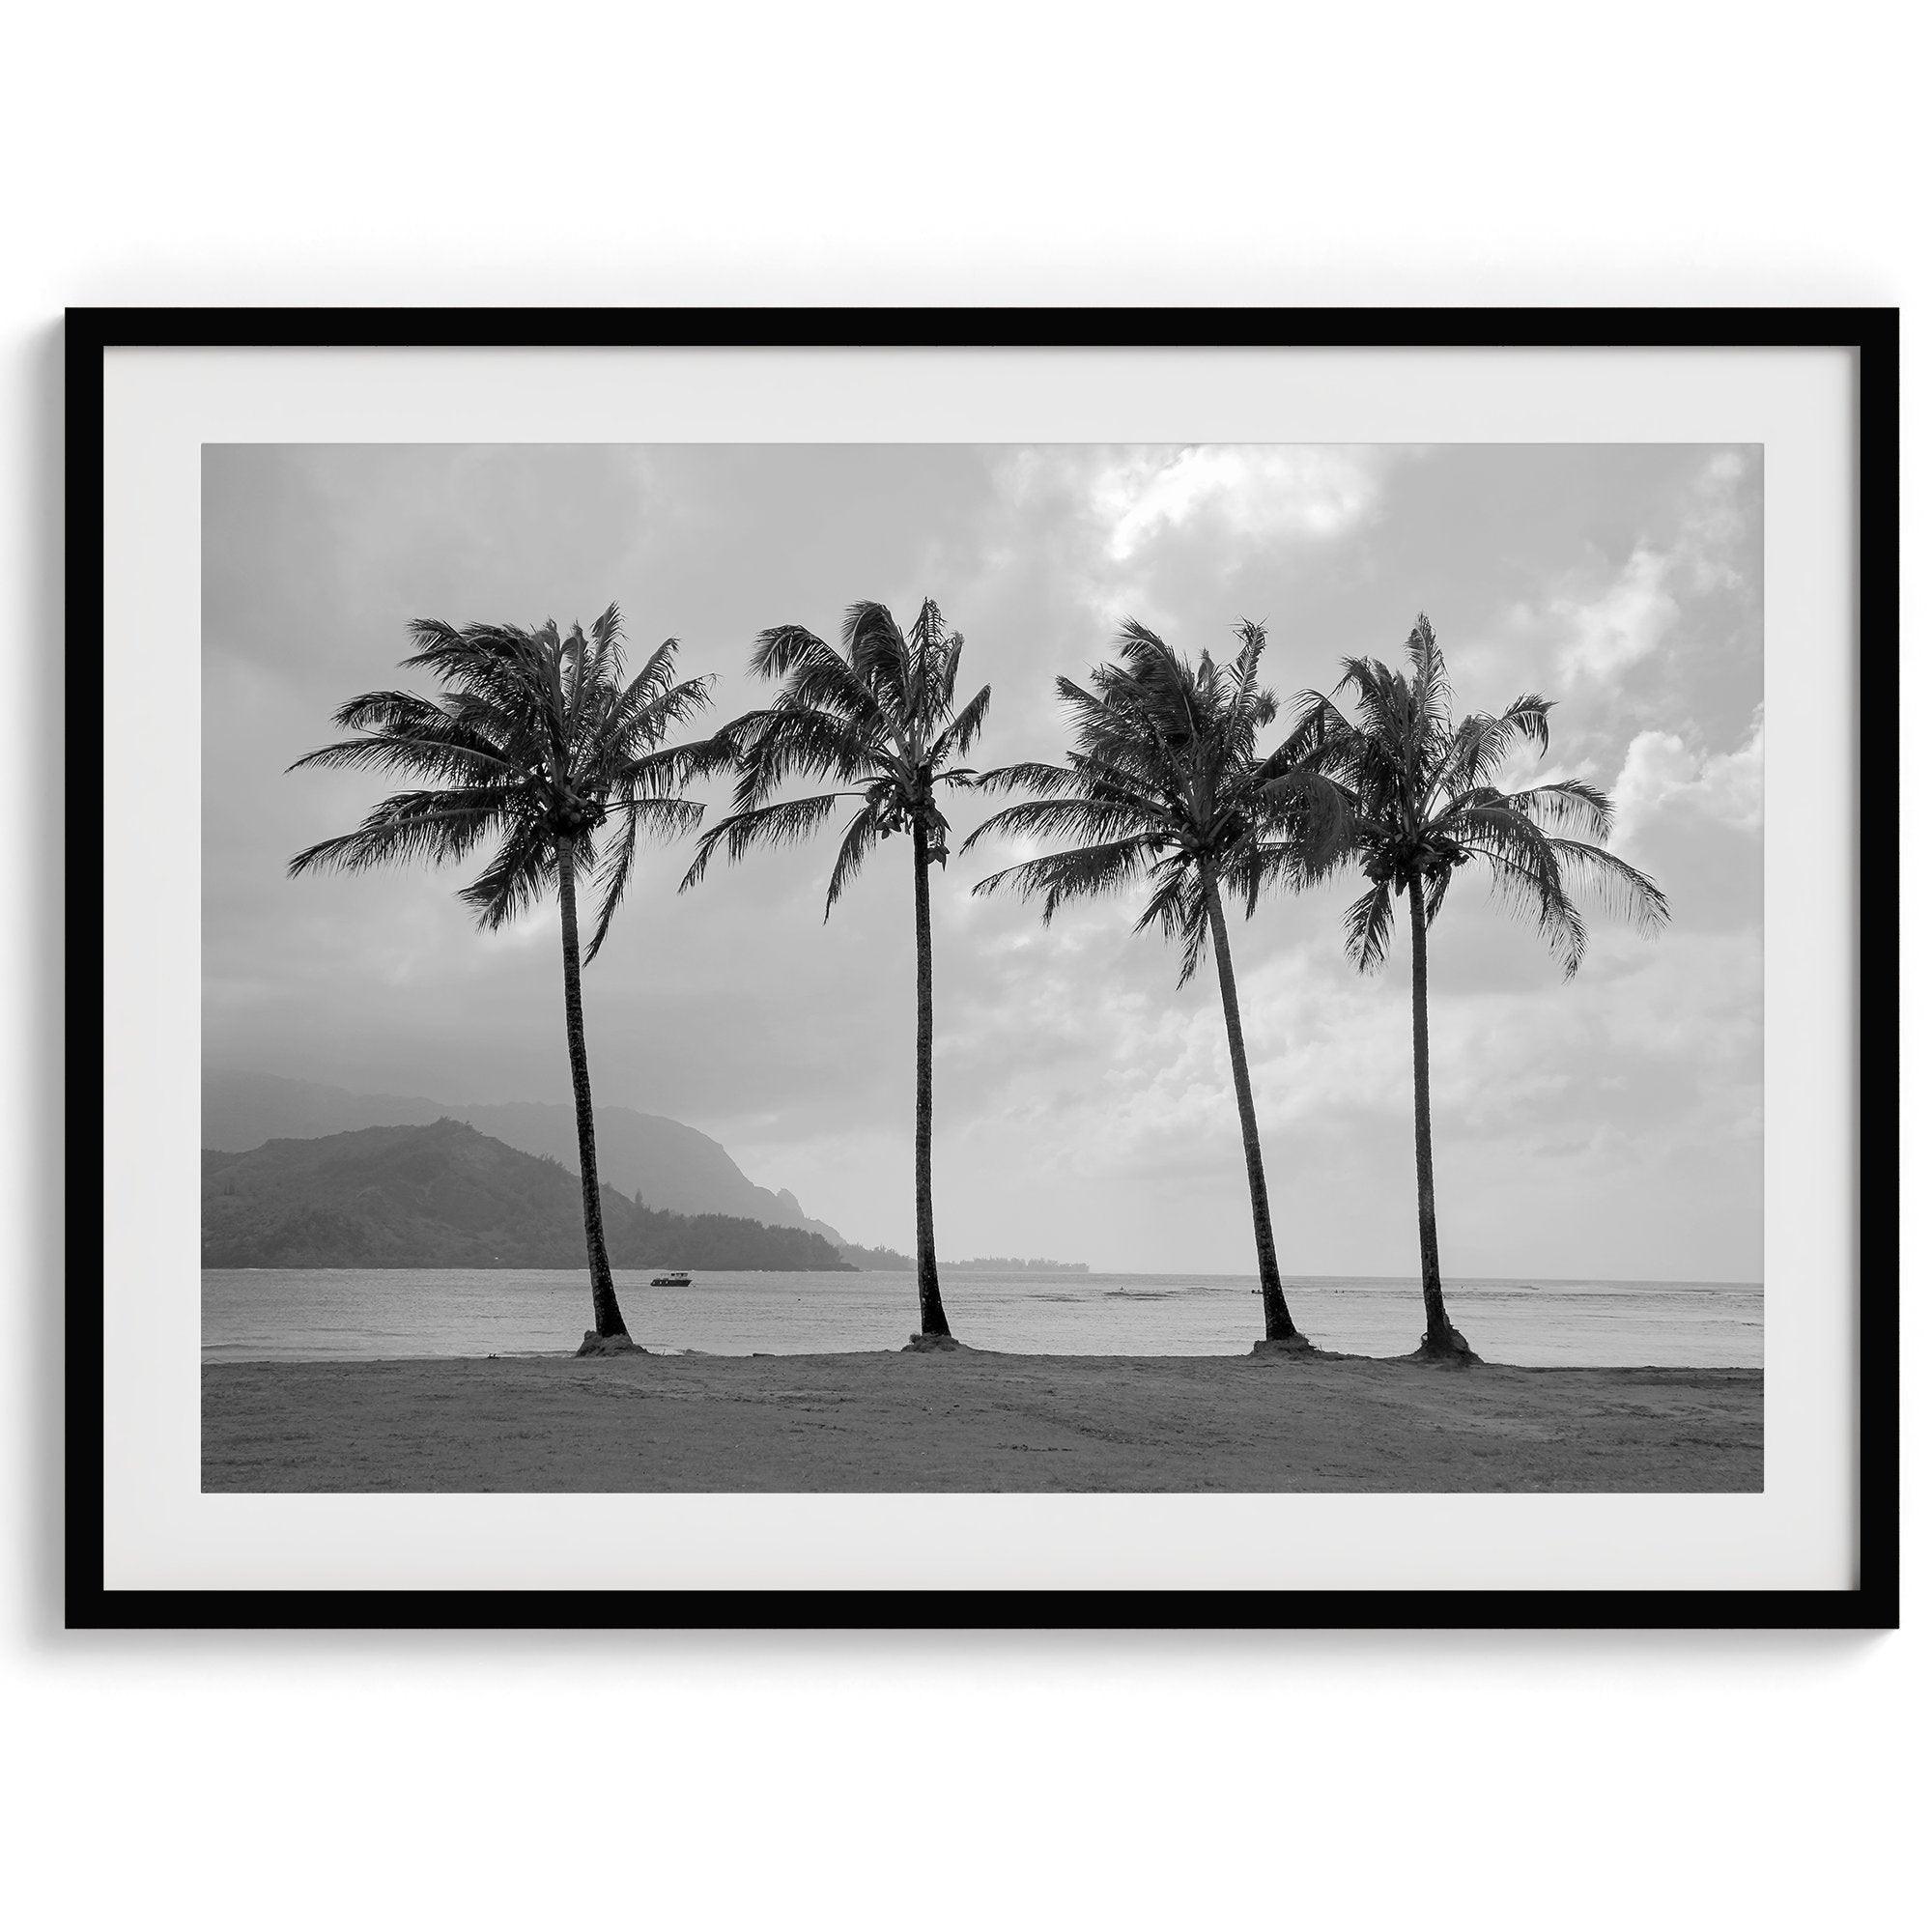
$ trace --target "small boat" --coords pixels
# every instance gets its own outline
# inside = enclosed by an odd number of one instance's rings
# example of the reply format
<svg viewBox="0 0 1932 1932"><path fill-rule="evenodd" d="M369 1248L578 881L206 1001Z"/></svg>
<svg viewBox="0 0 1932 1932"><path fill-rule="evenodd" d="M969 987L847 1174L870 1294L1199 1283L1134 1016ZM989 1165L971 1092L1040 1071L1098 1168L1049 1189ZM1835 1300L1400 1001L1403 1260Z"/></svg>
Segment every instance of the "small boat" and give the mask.
<svg viewBox="0 0 1932 1932"><path fill-rule="evenodd" d="M692 1277L688 1271L674 1270L653 1277L650 1285L654 1287L691 1287Z"/></svg>

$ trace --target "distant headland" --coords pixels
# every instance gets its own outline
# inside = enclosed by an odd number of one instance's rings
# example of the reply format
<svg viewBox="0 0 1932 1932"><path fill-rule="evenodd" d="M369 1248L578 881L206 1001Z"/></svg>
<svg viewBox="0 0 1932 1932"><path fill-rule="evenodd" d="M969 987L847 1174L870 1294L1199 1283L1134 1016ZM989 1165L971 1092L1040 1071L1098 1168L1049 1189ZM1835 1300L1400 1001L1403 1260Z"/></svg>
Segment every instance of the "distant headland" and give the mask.
<svg viewBox="0 0 1932 1932"><path fill-rule="evenodd" d="M1008 1273L1030 1272L1060 1274L1088 1274L1090 1265L1084 1262L1064 1262L1038 1257L1026 1258L995 1256L957 1261L941 1261L938 1266L947 1271L962 1273ZM916 1265L913 1257L888 1247L870 1247L843 1242L838 1251L848 1265L863 1271L912 1271Z"/></svg>

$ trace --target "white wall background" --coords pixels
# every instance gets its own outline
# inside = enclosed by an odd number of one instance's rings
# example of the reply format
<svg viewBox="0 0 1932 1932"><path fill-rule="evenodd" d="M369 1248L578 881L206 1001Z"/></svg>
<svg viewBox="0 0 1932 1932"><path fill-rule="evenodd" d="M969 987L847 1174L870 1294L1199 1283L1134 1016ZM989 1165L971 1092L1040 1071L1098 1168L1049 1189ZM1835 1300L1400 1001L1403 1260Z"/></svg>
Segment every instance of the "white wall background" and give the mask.
<svg viewBox="0 0 1932 1932"><path fill-rule="evenodd" d="M71 301L1881 301L1906 304L1907 450L1925 446L1918 367L1931 295L1914 56L1899 9L1850 2L1816 19L1720 6L1276 9L984 4L969 13L877 7L469 10L354 0L316 14L186 0L176 8L40 8L9 27L10 109L0 124L0 585L19 753L6 761L0 963L7 984L0 1223L11 1250L0 1342L7 1370L0 1670L9 1900L28 1925L550 1924L594 1914L676 1925L1044 1923L1568 1926L1889 1921L1921 1876L1905 1780L1920 1759L1931 1653L1920 1631L1898 1637L568 1638L74 1637L57 1632L58 1194L53 707L59 702L59 307ZM1907 1617L1918 1602L1925 1451L1907 1428ZM1924 1357L1926 1246L1907 1247L1907 1360ZM1916 469L1907 470L1907 557L1924 527ZM1908 650L1906 713L1925 710L1924 660ZM1924 1171L1922 1107L1908 1112L1908 1168ZM1910 1070L1925 1071L1925 1027L1912 1017Z"/></svg>

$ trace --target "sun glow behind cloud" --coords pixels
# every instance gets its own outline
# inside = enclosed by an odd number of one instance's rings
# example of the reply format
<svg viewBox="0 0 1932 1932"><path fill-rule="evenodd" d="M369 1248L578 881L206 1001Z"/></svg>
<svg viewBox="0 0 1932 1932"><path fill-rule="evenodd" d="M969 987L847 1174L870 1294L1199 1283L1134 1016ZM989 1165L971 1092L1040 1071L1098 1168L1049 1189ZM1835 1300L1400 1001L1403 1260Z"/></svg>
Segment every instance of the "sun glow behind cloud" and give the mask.
<svg viewBox="0 0 1932 1932"><path fill-rule="evenodd" d="M1217 524L1230 539L1242 543L1298 538L1326 539L1352 527L1372 513L1379 497L1380 451L1321 446L1192 445L1179 449L1145 448L1126 451L1099 466L1089 484L1094 510L1107 529L1106 554L1115 562L1127 562L1148 544L1203 519Z"/></svg>

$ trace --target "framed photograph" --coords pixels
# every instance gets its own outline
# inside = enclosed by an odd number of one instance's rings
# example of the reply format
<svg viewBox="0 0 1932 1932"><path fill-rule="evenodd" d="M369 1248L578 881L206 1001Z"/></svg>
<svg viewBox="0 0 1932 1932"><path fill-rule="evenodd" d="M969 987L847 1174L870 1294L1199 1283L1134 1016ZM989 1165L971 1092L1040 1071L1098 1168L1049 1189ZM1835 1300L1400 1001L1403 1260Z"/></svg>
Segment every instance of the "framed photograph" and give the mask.
<svg viewBox="0 0 1932 1932"><path fill-rule="evenodd" d="M102 852L102 886L72 892L69 1056L103 1105L69 1111L68 1616L71 1626L1892 1626L1897 1608L1897 316L1892 310L72 310L67 322L71 824Z"/></svg>

